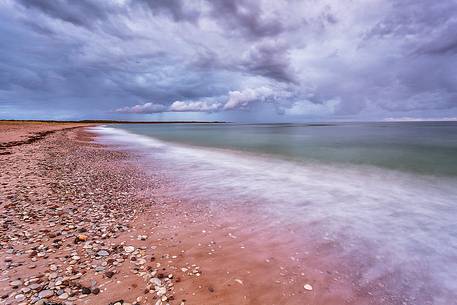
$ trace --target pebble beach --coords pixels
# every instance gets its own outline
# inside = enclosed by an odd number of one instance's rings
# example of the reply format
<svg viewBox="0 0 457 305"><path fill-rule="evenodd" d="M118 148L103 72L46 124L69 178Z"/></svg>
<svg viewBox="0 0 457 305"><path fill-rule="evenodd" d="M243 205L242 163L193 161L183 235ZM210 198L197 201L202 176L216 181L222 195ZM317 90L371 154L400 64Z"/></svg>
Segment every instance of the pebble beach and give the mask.
<svg viewBox="0 0 457 305"><path fill-rule="evenodd" d="M201 206L190 206L162 194L168 183L159 176L145 175L135 155L96 143L86 125L64 124L20 125L3 123L0 155L0 257L1 261L0 294L2 304L186 304L280 304L286 300L288 304L301 304L305 301L314 304L335 304L341 299L339 294L324 296L316 303L316 288L327 282L336 281L338 276L304 274L289 257L278 253L281 243L288 243L287 239L278 242L268 234L262 237L257 231L244 225L242 218L220 218ZM322 282L316 283L320 275Z"/></svg>

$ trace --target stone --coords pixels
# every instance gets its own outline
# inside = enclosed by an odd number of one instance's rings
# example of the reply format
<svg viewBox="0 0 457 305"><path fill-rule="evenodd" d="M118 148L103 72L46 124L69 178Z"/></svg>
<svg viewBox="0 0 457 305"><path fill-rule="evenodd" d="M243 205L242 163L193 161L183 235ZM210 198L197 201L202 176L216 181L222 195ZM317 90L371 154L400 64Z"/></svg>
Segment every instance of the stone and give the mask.
<svg viewBox="0 0 457 305"><path fill-rule="evenodd" d="M90 294L91 293L91 289L86 287L83 287L81 288L82 294Z"/></svg>
<svg viewBox="0 0 457 305"><path fill-rule="evenodd" d="M69 297L68 293L64 293L60 295L59 294L58 298L64 300L68 298Z"/></svg>
<svg viewBox="0 0 457 305"><path fill-rule="evenodd" d="M106 273L105 271L105 276L109 278L111 278L114 274L114 272L112 271L107 271Z"/></svg>
<svg viewBox="0 0 457 305"><path fill-rule="evenodd" d="M304 287L305 290L312 291L313 289L313 287L309 284L305 284Z"/></svg>
<svg viewBox="0 0 457 305"><path fill-rule="evenodd" d="M23 293L27 293L31 291L32 290L28 287L25 287L21 289L22 294Z"/></svg>
<svg viewBox="0 0 457 305"><path fill-rule="evenodd" d="M97 252L97 255L100 256L109 256L109 252L105 250L101 250Z"/></svg>
<svg viewBox="0 0 457 305"><path fill-rule="evenodd" d="M125 245L124 250L126 253L131 253L135 251L135 248L132 246L126 246Z"/></svg>
<svg viewBox="0 0 457 305"><path fill-rule="evenodd" d="M151 283L156 286L161 286L161 282L160 279L156 278L152 278L148 281Z"/></svg>
<svg viewBox="0 0 457 305"><path fill-rule="evenodd" d="M18 280L17 280L10 282L10 286L17 287L21 286L22 285L22 281Z"/></svg>
<svg viewBox="0 0 457 305"><path fill-rule="evenodd" d="M77 240L80 241L87 241L88 237L88 236L84 234L80 234L77 236Z"/></svg>
<svg viewBox="0 0 457 305"><path fill-rule="evenodd" d="M54 294L55 293L51 290L45 290L41 291L38 295L39 300L40 299L52 297Z"/></svg>
<svg viewBox="0 0 457 305"><path fill-rule="evenodd" d="M54 279L58 277L58 273L54 272L52 273L50 273L49 276L50 279Z"/></svg>

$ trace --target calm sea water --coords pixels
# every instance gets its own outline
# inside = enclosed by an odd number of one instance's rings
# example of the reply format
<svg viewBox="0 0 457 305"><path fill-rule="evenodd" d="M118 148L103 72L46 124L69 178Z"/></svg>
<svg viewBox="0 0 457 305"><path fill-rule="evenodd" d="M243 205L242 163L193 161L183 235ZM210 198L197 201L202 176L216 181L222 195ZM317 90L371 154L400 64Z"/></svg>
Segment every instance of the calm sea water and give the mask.
<svg viewBox="0 0 457 305"><path fill-rule="evenodd" d="M207 147L222 148L266 154L272 154L275 158L292 159L299 161L315 161L343 163L365 164L400 170L413 171L426 174L449 175L457 175L457 122L405 122L401 123L360 123L307 125L303 124L273 124L251 125L223 124L191 124L153 125L123 125L115 126L134 133L147 136L166 141Z"/></svg>
<svg viewBox="0 0 457 305"><path fill-rule="evenodd" d="M299 124L274 124L248 125L226 124L116 125L95 128L100 135L100 141L116 142L128 148L144 151L144 158L161 163L167 174L177 178L180 186L176 194L191 200L215 202L219 204L239 204L257 202L262 213L271 215L272 225L288 223L307 225L312 224L317 233L316 239L339 241L343 249L329 255L363 262L362 274L357 286L388 278L395 280L385 284L400 301L389 304L456 304L457 296L457 124L448 122L428 123L360 123L311 125Z"/></svg>

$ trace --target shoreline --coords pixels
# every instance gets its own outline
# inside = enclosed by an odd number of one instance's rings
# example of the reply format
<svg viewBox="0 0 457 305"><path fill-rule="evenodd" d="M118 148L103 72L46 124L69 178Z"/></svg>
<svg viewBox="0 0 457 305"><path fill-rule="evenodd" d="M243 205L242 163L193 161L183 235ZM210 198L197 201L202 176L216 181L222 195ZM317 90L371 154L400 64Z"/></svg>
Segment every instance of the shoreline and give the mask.
<svg viewBox="0 0 457 305"><path fill-rule="evenodd" d="M8 169L0 175L1 195L1 231L2 235L0 251L1 265L0 293L2 304L27 304L39 297L62 304L222 304L367 304L377 304L367 291L355 291L349 278L332 268L345 262L335 262L326 266L319 258L319 251L325 254L326 248L304 255L292 246L297 233L292 226L265 231L264 219L252 222L251 215L227 209L214 213L204 204L189 204L171 196L173 189L165 178L158 173L146 176L140 155L118 149L114 146L93 143L94 135L80 127L48 134L43 138L28 145L10 147L11 154L0 157L1 166Z"/></svg>

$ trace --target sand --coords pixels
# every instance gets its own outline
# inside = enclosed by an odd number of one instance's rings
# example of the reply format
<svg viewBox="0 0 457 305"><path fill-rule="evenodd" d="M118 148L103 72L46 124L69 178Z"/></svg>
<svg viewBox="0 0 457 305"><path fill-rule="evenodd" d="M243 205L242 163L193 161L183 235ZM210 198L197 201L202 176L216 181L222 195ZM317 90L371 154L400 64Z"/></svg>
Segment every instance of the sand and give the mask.
<svg viewBox="0 0 457 305"><path fill-rule="evenodd" d="M294 228L285 226L279 229L265 230L267 219L253 219L252 215L232 209L215 212L204 204L198 205L183 202L172 196L172 184L160 175L145 175L139 155L118 150L113 146L103 146L93 142L94 135L80 125L36 124L0 124L1 142L4 148L0 157L0 258L1 262L0 295L4 304L123 304L365 304L367 294L354 295L348 279L319 260L319 249L313 254L303 254L296 240ZM38 132L43 136L32 135Z"/></svg>

